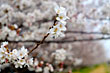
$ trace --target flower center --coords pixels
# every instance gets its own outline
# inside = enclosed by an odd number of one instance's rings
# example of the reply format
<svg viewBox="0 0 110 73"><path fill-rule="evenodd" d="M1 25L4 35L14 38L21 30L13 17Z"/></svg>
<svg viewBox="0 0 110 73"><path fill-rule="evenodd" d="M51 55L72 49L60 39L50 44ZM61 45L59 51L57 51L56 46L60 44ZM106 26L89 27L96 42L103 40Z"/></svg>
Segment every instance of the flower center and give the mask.
<svg viewBox="0 0 110 73"><path fill-rule="evenodd" d="M21 56L24 54L20 53L20 57Z"/></svg>
<svg viewBox="0 0 110 73"><path fill-rule="evenodd" d="M10 54L11 55L13 55L12 51Z"/></svg>
<svg viewBox="0 0 110 73"><path fill-rule="evenodd" d="M54 32L57 32L58 30L58 28L56 28L55 27Z"/></svg>
<svg viewBox="0 0 110 73"><path fill-rule="evenodd" d="M20 60L20 62L23 62L23 60Z"/></svg>
<svg viewBox="0 0 110 73"><path fill-rule="evenodd" d="M60 19L63 19L63 16L60 16Z"/></svg>
<svg viewBox="0 0 110 73"><path fill-rule="evenodd" d="M62 28L62 24L60 24L60 28Z"/></svg>

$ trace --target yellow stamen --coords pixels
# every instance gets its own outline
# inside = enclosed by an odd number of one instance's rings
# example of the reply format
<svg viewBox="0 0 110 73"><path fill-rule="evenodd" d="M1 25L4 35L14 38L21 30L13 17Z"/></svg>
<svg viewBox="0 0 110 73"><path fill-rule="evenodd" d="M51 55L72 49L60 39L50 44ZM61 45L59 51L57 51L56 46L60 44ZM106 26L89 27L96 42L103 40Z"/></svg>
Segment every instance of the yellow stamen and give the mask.
<svg viewBox="0 0 110 73"><path fill-rule="evenodd" d="M20 53L20 56L22 56L22 53Z"/></svg>
<svg viewBox="0 0 110 73"><path fill-rule="evenodd" d="M23 60L20 60L20 62L23 62Z"/></svg>
<svg viewBox="0 0 110 73"><path fill-rule="evenodd" d="M10 57L9 53L8 56L9 57Z"/></svg>
<svg viewBox="0 0 110 73"><path fill-rule="evenodd" d="M10 54L11 55L13 55L12 51Z"/></svg>
<svg viewBox="0 0 110 73"><path fill-rule="evenodd" d="M55 27L54 32L57 32L58 30L58 28L56 28Z"/></svg>
<svg viewBox="0 0 110 73"><path fill-rule="evenodd" d="M63 27L61 23L60 26L61 29Z"/></svg>
<svg viewBox="0 0 110 73"><path fill-rule="evenodd" d="M60 19L63 19L63 16L60 16Z"/></svg>

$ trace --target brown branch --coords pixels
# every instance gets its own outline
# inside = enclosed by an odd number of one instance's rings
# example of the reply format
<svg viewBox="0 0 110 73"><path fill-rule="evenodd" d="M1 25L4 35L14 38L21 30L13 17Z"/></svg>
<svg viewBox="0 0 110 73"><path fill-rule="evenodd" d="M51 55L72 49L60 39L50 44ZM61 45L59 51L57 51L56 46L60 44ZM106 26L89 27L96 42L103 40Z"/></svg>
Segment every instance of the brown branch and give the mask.
<svg viewBox="0 0 110 73"><path fill-rule="evenodd" d="M42 44L43 42L46 43L71 43L76 42L89 41L94 41L105 40L110 39L110 37L104 38L105 37L100 38L90 39L84 39L70 40L56 40L58 41L50 40L44 41L45 39L44 40L45 36L44 36ZM80 31L67 31L64 33L68 33L81 34L90 34L103 35L110 35L109 33L96 32L92 32ZM2 42L7 41L11 43L15 43L24 42L22 43L29 42L35 42L40 43L42 41L38 40L28 40L22 41L23 40L18 41L15 41L11 40L13 41L9 40L5 39L6 40L0 40L0 42ZM54 21L54 23L55 23L55 22Z"/></svg>
<svg viewBox="0 0 110 73"><path fill-rule="evenodd" d="M37 49L40 44L43 44L44 40L48 37L49 33L48 34L44 36L44 37L39 44L38 42L35 47L30 50L28 54L30 54L34 49L35 51L36 47Z"/></svg>
<svg viewBox="0 0 110 73"><path fill-rule="evenodd" d="M81 31L65 31L65 33L69 33L80 34L90 34L103 35L110 35L110 33L106 33L98 32L93 32Z"/></svg>
<svg viewBox="0 0 110 73"><path fill-rule="evenodd" d="M71 43L76 42L89 41L94 41L105 40L110 39L110 37L104 38L104 37L92 39L84 39L70 40L56 40L58 41L51 40L43 41L46 39L44 35L44 37L42 43L44 42L45 43ZM109 33L96 32L92 32L80 31L67 31L64 33L68 33L81 34L90 34L103 35L110 35ZM22 43L29 42L35 42L40 43L42 41L38 40L29 40L21 41L23 40L17 41L15 41L11 40L13 41L9 40L5 39L6 40L0 40L0 42L2 42L7 41L11 43L15 43L24 42ZM54 21L54 23L55 23L55 22Z"/></svg>
<svg viewBox="0 0 110 73"><path fill-rule="evenodd" d="M34 50L37 48L38 48L39 45L43 44L43 43L45 40L49 35L49 33L47 33L40 42L41 43L37 43L34 48L31 49L28 54L29 54ZM48 28L50 29L53 28L53 27L57 21L56 18L58 15L55 15L57 16L53 19L55 19L52 27Z"/></svg>
<svg viewBox="0 0 110 73"><path fill-rule="evenodd" d="M91 41L95 41L106 40L110 40L110 37L101 37L99 38L87 39L83 39L71 40L58 40L54 41L56 40L51 40L43 41L43 43L71 43L78 42ZM35 42L40 43L40 40L28 40L24 41L7 41L11 43L15 43L24 42L22 43L29 42ZM0 40L0 42L4 42L4 40Z"/></svg>

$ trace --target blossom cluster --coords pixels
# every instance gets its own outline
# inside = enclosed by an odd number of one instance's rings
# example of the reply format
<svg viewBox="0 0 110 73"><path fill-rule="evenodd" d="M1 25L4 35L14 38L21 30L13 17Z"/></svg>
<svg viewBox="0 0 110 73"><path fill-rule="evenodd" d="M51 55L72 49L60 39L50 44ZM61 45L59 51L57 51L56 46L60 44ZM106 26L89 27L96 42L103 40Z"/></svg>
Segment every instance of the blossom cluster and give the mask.
<svg viewBox="0 0 110 73"><path fill-rule="evenodd" d="M63 71L63 67L64 63L65 60L67 55L67 51L65 49L61 48L62 49L59 49L52 53L52 56L55 61L55 62L58 66L58 68L56 68L60 71Z"/></svg>
<svg viewBox="0 0 110 73"><path fill-rule="evenodd" d="M31 0L20 0L22 1L18 0L13 0L13 3L17 6L15 7L21 10L34 6L36 4Z"/></svg>
<svg viewBox="0 0 110 73"><path fill-rule="evenodd" d="M10 4L4 4L0 5L0 24L1 28L0 31L1 29L0 34L1 32L0 37L0 39L17 40L15 41L20 40L29 40L29 38L34 39L35 39L35 36L38 36L35 34L42 34L42 31L43 33L48 31L46 29L48 28L43 27L43 30L42 29L36 30L40 27L38 25L36 26L35 22L39 21L40 20L42 19L40 18L45 16L45 14L41 14L43 13L39 10L36 10L35 7L35 3L31 0L12 0L12 5ZM60 8L57 4L55 7L56 17L57 22L55 22L54 26L51 28L49 33L53 36L51 37L55 37L55 38L59 36L62 37L64 36L64 33L61 31L66 31L66 22L65 20L69 19L66 15L67 12L65 8L60 6ZM13 27L14 27L15 24L18 27L15 29L7 27L9 26L9 25ZM28 32L22 31L26 28L27 30L28 26L29 28ZM33 10L33 12L27 10L32 8ZM4 32L4 28L6 29ZM29 27L30 26L32 27ZM12 33L9 33L10 32Z"/></svg>
<svg viewBox="0 0 110 73"><path fill-rule="evenodd" d="M32 39L34 35L35 37L36 32L37 34L36 30L35 30L33 34L30 34L33 32L27 31L29 32L24 32L23 29L21 34L21 29L32 25L32 24L36 22L36 20L40 20L39 19L38 15L40 15L40 11L35 9L32 11L34 12L29 11L25 13L25 10L31 9L32 7L34 8L35 6L35 2L34 4L33 0L11 0L11 4L5 3L1 4L0 7L0 39L3 40L7 39L10 40L23 40L27 39L26 40L30 38L31 37ZM37 29L37 25L36 28L34 28ZM23 38L26 37L28 38Z"/></svg>
<svg viewBox="0 0 110 73"><path fill-rule="evenodd" d="M23 37L14 35L12 39L12 36L7 36L10 38L6 38L9 40L29 40L29 38L36 40L36 36L39 38L37 40L42 37L38 37L40 35L43 35L44 32L47 32L47 29L48 25L52 24L51 21L44 23L40 23L35 20L43 20L45 18L51 19L54 14L53 10L53 6L57 1L57 0L54 1L54 2L50 0L42 0L33 2L35 1L33 0L8 0L6 3L1 4L0 7L0 19L1 23L5 24L6 22L7 26L9 24L13 25L13 23L16 23L17 25L21 25L25 26L22 28L30 26L28 32L25 32L23 29L22 33L23 35L21 36ZM96 24L100 24L100 21L101 23L104 18L105 20L107 16L108 17L110 18L109 10L110 6L110 1L108 0L102 0L104 1L96 0L97 1L91 0L83 0L79 2L78 0L73 0L75 1L69 0L65 0L62 2L63 1L58 1L60 5L63 6L68 7L68 15L71 19L71 20L70 24L73 24L71 25L67 25L73 29L79 28L77 29L81 30L80 29L86 30L90 30L92 31L94 29L87 29L90 28L92 26L94 26ZM5 33L3 29L2 28L0 31L0 39L5 39L3 36L4 34L5 36L6 30ZM39 30L38 31L39 25L41 26ZM9 1L11 2L9 4L8 1ZM95 26L96 28L98 27L96 26ZM102 29L101 31L103 32ZM78 4L78 8L77 6ZM37 35L35 34L39 34ZM53 14L50 14L51 13ZM13 18L15 19L12 19ZM82 28L83 27L85 28ZM14 32L15 34L15 31ZM63 37L63 34L62 35Z"/></svg>
<svg viewBox="0 0 110 73"><path fill-rule="evenodd" d="M51 36L51 37L55 38L60 37L64 37L66 35L62 32L65 31L66 31L66 20L70 18L67 16L66 17L67 12L65 8L60 6L56 5L55 9L54 9L57 15L56 16L56 20L55 18L56 21L53 26L52 29L51 27L49 32L48 32Z"/></svg>
<svg viewBox="0 0 110 73"><path fill-rule="evenodd" d="M54 58L57 64L58 63L63 62L66 58L67 54L66 50L64 50L63 48L61 49L56 50L53 54L52 52L52 55Z"/></svg>
<svg viewBox="0 0 110 73"><path fill-rule="evenodd" d="M1 69L2 69L10 65L11 67L12 63L15 67L16 68L22 68L27 67L28 70L31 71L39 72L48 73L58 70L59 71L63 71L64 69L65 61L68 60L68 55L70 58L70 56L67 51L68 50L66 50L63 48L55 50L51 55L50 60L51 58L52 62L51 64L46 62L45 64L45 58L44 61L42 61L37 58L33 58L28 54L29 52L24 46L20 48L22 49L12 49L8 48L8 44L9 46L8 42L4 42L1 44L0 53L0 66L3 68L0 68ZM74 66L77 66L81 64L82 63L82 59L78 58L74 58L74 60L71 60ZM53 64L55 67L56 68L53 68Z"/></svg>
<svg viewBox="0 0 110 73"><path fill-rule="evenodd" d="M0 65L2 65L2 66L6 64L14 64L15 66L15 68L19 68L28 67L29 70L31 71L42 72L47 73L48 72L49 73L49 71L53 72L54 70L52 65L48 63L47 62L45 67L42 66L44 66L44 62L42 61L38 61L38 59L37 58L33 59L35 58L30 58L28 54L28 50L23 46L20 50L14 49L11 51L8 47L8 42L3 42L0 49Z"/></svg>
<svg viewBox="0 0 110 73"><path fill-rule="evenodd" d="M108 17L105 21L104 19L101 24L103 25L101 26L99 26L99 30L103 33L109 33L110 35L110 27L109 29L110 25L110 19Z"/></svg>

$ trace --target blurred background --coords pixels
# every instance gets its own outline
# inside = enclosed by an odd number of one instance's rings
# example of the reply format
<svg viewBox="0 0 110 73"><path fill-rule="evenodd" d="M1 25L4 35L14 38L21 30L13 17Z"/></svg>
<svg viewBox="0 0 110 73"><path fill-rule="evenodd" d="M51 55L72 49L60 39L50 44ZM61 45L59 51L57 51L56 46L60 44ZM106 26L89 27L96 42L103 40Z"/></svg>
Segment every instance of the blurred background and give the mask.
<svg viewBox="0 0 110 73"><path fill-rule="evenodd" d="M52 62L51 56L50 54L56 50L58 49L62 49L66 50L66 54L67 54L66 58L64 62L65 66L64 72L61 73L63 73L67 70L70 69L75 73L110 73L110 68L109 64L110 58L110 44L109 46L110 40L110 0L0 0L0 43L4 41L8 41L9 43L9 47L15 49L19 49L23 44L26 48L30 50L34 45L35 47L36 42L39 42L49 30L49 27L53 25L55 14L56 16L54 9L55 5L57 4L66 8L67 10L67 16L71 18L67 21L67 30L65 33L66 37L54 39L49 36L45 41L44 44L40 45L35 51L33 51L31 55L40 59L48 62ZM1 65L1 73L17 73L11 70L9 72L8 69L11 69L6 67L4 69ZM22 71L25 72L27 71ZM18 72L19 73L19 69Z"/></svg>

